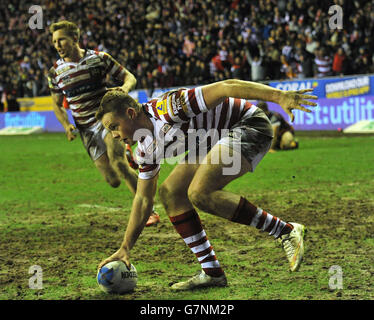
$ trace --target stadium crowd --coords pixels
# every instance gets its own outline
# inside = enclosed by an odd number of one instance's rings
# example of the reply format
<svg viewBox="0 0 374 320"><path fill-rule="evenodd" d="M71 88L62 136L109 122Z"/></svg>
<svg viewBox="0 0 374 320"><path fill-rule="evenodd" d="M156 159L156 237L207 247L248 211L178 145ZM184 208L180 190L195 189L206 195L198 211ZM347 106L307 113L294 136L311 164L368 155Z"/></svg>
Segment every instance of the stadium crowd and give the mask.
<svg viewBox="0 0 374 320"><path fill-rule="evenodd" d="M374 43L370 38L374 31L374 1L360 0L349 1L345 0L326 1L310 0L162 0L158 1L142 0L60 0L39 0L43 12L43 29L30 29L28 23L32 13L27 12L31 5L26 0L14 0L0 2L0 90L11 102L17 97L27 97L49 95L46 73L58 56L51 43L51 37L48 28L51 23L65 19L75 22L81 30L80 46L108 52L138 78L137 88L169 87L208 83L229 78L259 81L368 73L374 72ZM343 10L343 29L330 30L329 25L329 6L339 4Z"/></svg>

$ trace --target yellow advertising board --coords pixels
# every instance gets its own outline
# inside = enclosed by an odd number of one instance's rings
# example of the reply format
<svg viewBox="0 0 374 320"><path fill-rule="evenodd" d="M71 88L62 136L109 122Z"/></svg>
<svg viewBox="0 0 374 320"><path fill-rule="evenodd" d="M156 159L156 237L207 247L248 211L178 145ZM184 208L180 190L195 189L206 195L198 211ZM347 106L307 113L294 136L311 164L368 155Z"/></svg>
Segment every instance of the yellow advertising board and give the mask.
<svg viewBox="0 0 374 320"><path fill-rule="evenodd" d="M52 97L50 96L45 96L43 97L23 98L18 98L17 100L20 104L20 111L51 111L53 110L52 105Z"/></svg>

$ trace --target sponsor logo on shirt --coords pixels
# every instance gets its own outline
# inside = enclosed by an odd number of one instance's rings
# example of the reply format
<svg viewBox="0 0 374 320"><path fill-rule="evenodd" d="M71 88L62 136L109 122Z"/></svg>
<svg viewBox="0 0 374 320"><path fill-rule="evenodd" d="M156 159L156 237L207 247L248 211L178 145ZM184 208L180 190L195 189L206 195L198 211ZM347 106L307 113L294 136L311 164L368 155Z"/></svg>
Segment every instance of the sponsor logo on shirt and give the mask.
<svg viewBox="0 0 374 320"><path fill-rule="evenodd" d="M73 80L69 75L67 76L66 76L62 78L61 77L62 85L65 86L73 82Z"/></svg>
<svg viewBox="0 0 374 320"><path fill-rule="evenodd" d="M175 95L173 95L172 104L172 108L174 115L175 115L179 114L180 110L183 110L186 115L188 111L188 110L185 99L185 93L183 90L179 98L175 98Z"/></svg>
<svg viewBox="0 0 374 320"><path fill-rule="evenodd" d="M165 134L173 127L171 125L166 123L167 124L165 124L161 127L161 131Z"/></svg>
<svg viewBox="0 0 374 320"><path fill-rule="evenodd" d="M167 114L168 113L167 108L167 99L164 99L164 100L157 102L156 107L157 110L159 115Z"/></svg>
<svg viewBox="0 0 374 320"><path fill-rule="evenodd" d="M95 82L91 83L78 86L75 87L64 91L65 94L68 98L83 94L84 93L90 92L98 90L102 88L102 83L98 82Z"/></svg>
<svg viewBox="0 0 374 320"><path fill-rule="evenodd" d="M66 67L59 68L56 70L56 74L57 76L69 70L70 70L70 66L64 66Z"/></svg>
<svg viewBox="0 0 374 320"><path fill-rule="evenodd" d="M100 63L101 61L99 57L93 57L88 59L87 58L86 63L87 65L91 65L93 64Z"/></svg>

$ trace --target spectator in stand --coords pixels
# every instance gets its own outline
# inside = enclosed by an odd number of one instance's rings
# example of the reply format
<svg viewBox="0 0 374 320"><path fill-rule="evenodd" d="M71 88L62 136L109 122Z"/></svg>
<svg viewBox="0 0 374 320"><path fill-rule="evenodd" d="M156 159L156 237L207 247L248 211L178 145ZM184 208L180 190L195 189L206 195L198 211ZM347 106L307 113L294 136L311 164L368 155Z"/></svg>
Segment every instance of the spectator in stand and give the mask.
<svg viewBox="0 0 374 320"><path fill-rule="evenodd" d="M181 68L181 66L182 65L178 64L176 65L174 70L173 75L175 81L174 85L177 86L183 86L185 82L184 81L183 76L185 75Z"/></svg>
<svg viewBox="0 0 374 320"><path fill-rule="evenodd" d="M293 79L297 77L296 73L293 67L293 66L290 65L290 67L289 65L286 71L286 78L289 79Z"/></svg>
<svg viewBox="0 0 374 320"><path fill-rule="evenodd" d="M291 21L290 19L288 26L289 24L289 31L298 33L300 29L298 22L298 16L296 14L292 14Z"/></svg>
<svg viewBox="0 0 374 320"><path fill-rule="evenodd" d="M307 50L310 54L314 54L316 50L320 48L320 42L318 41L316 41L315 37L313 37L311 33L308 33L308 34L306 38L306 52Z"/></svg>
<svg viewBox="0 0 374 320"><path fill-rule="evenodd" d="M16 112L20 111L20 105L18 101L17 102L16 90L13 89L6 93L6 97L7 109L8 112Z"/></svg>
<svg viewBox="0 0 374 320"><path fill-rule="evenodd" d="M40 95L48 95L45 72L56 58L55 53L45 44L49 42L48 26L53 22L66 19L76 21L82 30L81 47L111 52L121 64L128 66L129 70L138 77L137 89L147 88L151 89L169 84L173 86L185 85L184 75L174 71L177 64L180 70L184 70L188 61L192 64L193 58L202 61L206 68L217 53L221 53L221 60L215 62L224 66L223 71L219 66L210 74L203 76L207 84L223 76L233 77L234 56L246 59L245 49L249 50L254 60L256 55L262 59L256 48L260 43L266 53L262 58L263 67L261 79L280 79L280 53L286 55L292 65L294 59L298 64L298 76L302 77L306 70L300 70L301 63L297 51L297 41L302 41L302 47L312 54L323 45L326 51L326 56L333 58L339 46L343 48L346 57L342 74L352 74L356 72L372 72L372 59L374 52L374 43L371 36L374 32L374 4L371 0L349 1L336 0L343 9L344 15L344 29L332 31L327 27L329 2L310 0L280 1L276 0L228 1L197 0L193 1L171 0L150 1L146 0L129 1L99 0L62 1L50 0L40 0L38 4L42 6L45 28L41 30L25 28L26 15L24 9L23 1L6 1L0 2L0 75L6 75L8 79L2 86L12 85L10 79L16 80L15 88L17 97ZM169 64L171 70L156 71L158 60L165 62L168 57L173 60ZM241 74L242 80L251 80L250 64L246 62L243 66ZM367 57L358 61L360 47L364 47ZM315 73L322 77L332 73ZM200 77L194 77L192 81L198 81ZM356 69L355 61L359 62ZM289 44L293 50L289 51Z"/></svg>
<svg viewBox="0 0 374 320"><path fill-rule="evenodd" d="M184 54L185 54L187 58L191 56L192 55L195 48L195 43L190 40L190 36L188 35L186 35L185 38L183 45L183 49L182 50Z"/></svg>
<svg viewBox="0 0 374 320"><path fill-rule="evenodd" d="M241 57L237 57L239 56L235 57L234 62L231 68L232 77L235 79L242 79L242 62L240 58Z"/></svg>
<svg viewBox="0 0 374 320"><path fill-rule="evenodd" d="M266 17L265 19L264 26L262 30L262 37L265 41L266 40L270 37L271 28L272 30L273 27L271 23L271 19L270 17Z"/></svg>
<svg viewBox="0 0 374 320"><path fill-rule="evenodd" d="M348 37L344 36L342 39L342 43L343 42L341 46L347 56L351 56L352 52L352 51L349 41Z"/></svg>
<svg viewBox="0 0 374 320"><path fill-rule="evenodd" d="M298 78L301 79L305 78L309 78L313 77L313 59L311 55L308 52L304 51L304 52L300 54L300 60L298 64Z"/></svg>
<svg viewBox="0 0 374 320"><path fill-rule="evenodd" d="M219 49L219 55L221 63L224 69L228 69L230 66L228 54L227 48L224 44L221 49L220 51Z"/></svg>
<svg viewBox="0 0 374 320"><path fill-rule="evenodd" d="M343 48L339 48L335 54L334 57L333 61L332 70L333 71L335 75L343 75L345 66L344 64L346 59L346 56L344 52Z"/></svg>
<svg viewBox="0 0 374 320"><path fill-rule="evenodd" d="M260 81L265 79L265 69L263 65L263 58L262 60L263 53L262 48L263 47L259 46L259 55L260 56L256 55L252 58L252 56L249 50L248 49L245 51L247 60L251 68L251 80L254 81Z"/></svg>
<svg viewBox="0 0 374 320"><path fill-rule="evenodd" d="M327 53L325 49L317 49L315 53L315 58L314 60L316 68L316 73L315 75L320 78L325 77L331 75L332 65L332 60L328 54Z"/></svg>
<svg viewBox="0 0 374 320"><path fill-rule="evenodd" d="M272 79L280 79L281 77L281 67L280 56L280 52L275 45L269 43L269 47L264 51L267 52L265 61L266 63L266 70L267 78Z"/></svg>
<svg viewBox="0 0 374 320"><path fill-rule="evenodd" d="M282 55L281 55L280 59L281 61L281 65L280 69L281 75L281 79L291 79L297 76L293 72L292 67L288 60L287 60L286 56Z"/></svg>
<svg viewBox="0 0 374 320"><path fill-rule="evenodd" d="M212 69L211 71L213 75L217 72L219 72L224 71L224 67L222 63L221 58L219 54L215 54L212 58L211 61L212 65Z"/></svg>
<svg viewBox="0 0 374 320"><path fill-rule="evenodd" d="M340 34L338 30L335 30L330 38L327 42L327 43L334 51L341 41L341 32Z"/></svg>
<svg viewBox="0 0 374 320"><path fill-rule="evenodd" d="M291 42L288 38L288 40L286 40L286 44L283 46L282 51L282 55L284 55L285 56L287 60L289 60L293 58L293 47L291 46Z"/></svg>
<svg viewBox="0 0 374 320"><path fill-rule="evenodd" d="M370 70L371 64L371 62L367 53L364 47L361 47L359 50L359 55L356 59L354 64L356 67L356 73L360 74L365 73L366 73Z"/></svg>

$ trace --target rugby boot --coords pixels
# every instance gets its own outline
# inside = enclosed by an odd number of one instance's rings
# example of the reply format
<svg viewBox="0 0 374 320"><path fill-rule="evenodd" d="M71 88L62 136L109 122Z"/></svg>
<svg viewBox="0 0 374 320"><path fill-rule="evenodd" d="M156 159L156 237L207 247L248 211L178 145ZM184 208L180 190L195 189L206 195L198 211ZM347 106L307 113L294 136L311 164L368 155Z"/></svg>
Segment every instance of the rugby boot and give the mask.
<svg viewBox="0 0 374 320"><path fill-rule="evenodd" d="M172 290L179 291L191 290L208 287L223 287L227 286L227 279L225 275L226 274L224 274L219 277L212 277L208 275L202 270L200 273L194 276L186 281L173 284L171 287Z"/></svg>
<svg viewBox="0 0 374 320"><path fill-rule="evenodd" d="M302 261L304 253L304 238L306 231L305 226L294 222L289 222L294 228L290 233L280 236L278 239L286 254L289 264L290 270L293 272L298 270Z"/></svg>

